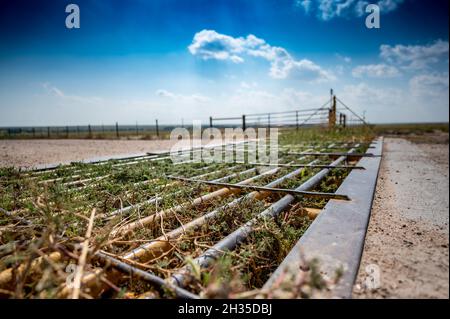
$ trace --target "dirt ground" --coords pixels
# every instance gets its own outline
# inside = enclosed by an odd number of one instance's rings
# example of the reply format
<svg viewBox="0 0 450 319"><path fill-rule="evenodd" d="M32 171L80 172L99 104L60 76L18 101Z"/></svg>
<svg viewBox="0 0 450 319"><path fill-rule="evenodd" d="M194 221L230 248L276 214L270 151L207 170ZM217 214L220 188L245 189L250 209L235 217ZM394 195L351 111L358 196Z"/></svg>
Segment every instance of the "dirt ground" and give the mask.
<svg viewBox="0 0 450 319"><path fill-rule="evenodd" d="M148 152L169 151L171 146L174 145L175 141L167 140L98 140L76 139L60 140L36 139L34 140L0 140L0 167L10 166L21 167L34 167L42 165L61 164L101 157L115 156L135 154L140 154ZM210 144L218 144L213 142Z"/></svg>
<svg viewBox="0 0 450 319"><path fill-rule="evenodd" d="M50 140L41 139L43 140L0 140L0 166L30 167L39 165L50 164L68 163L74 161L84 160L103 156L135 154L169 149L172 144L170 140L153 140L149 141L139 140Z"/></svg>
<svg viewBox="0 0 450 319"><path fill-rule="evenodd" d="M449 162L448 133L446 139L437 139L434 144L428 140L415 143L399 138L384 138L384 150L374 202L359 273L354 290L353 298L449 298ZM369 278L374 278L373 283L379 283L379 288L368 289L366 283ZM379 269L379 273L369 273L374 270Z"/></svg>

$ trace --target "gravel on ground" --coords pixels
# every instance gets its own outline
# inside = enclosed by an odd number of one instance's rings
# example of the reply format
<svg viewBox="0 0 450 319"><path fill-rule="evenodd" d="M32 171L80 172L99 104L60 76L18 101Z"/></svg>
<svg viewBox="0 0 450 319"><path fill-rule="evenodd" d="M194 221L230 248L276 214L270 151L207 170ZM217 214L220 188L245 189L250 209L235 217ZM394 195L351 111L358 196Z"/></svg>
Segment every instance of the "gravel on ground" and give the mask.
<svg viewBox="0 0 450 319"><path fill-rule="evenodd" d="M413 143L405 139L387 137L384 141L384 151L363 254L359 272L353 294L353 298L449 298L449 144Z"/></svg>

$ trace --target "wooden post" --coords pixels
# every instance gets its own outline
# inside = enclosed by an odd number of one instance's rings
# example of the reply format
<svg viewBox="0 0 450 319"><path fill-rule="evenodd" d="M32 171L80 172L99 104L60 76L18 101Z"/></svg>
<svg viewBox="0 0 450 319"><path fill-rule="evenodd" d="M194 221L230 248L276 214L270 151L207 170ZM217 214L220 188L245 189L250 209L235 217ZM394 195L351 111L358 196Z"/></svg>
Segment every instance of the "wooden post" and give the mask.
<svg viewBox="0 0 450 319"><path fill-rule="evenodd" d="M244 115L242 115L242 128L244 132L246 129L246 116Z"/></svg>
<svg viewBox="0 0 450 319"><path fill-rule="evenodd" d="M213 126L213 119L211 115L209 118L210 126L211 129Z"/></svg>
<svg viewBox="0 0 450 319"><path fill-rule="evenodd" d="M88 137L91 138L92 138L92 131L91 126L92 125L88 124Z"/></svg>
<svg viewBox="0 0 450 319"><path fill-rule="evenodd" d="M156 134L159 139L159 130L158 119L156 119Z"/></svg>
<svg viewBox="0 0 450 319"><path fill-rule="evenodd" d="M343 126L345 129L346 125L346 116L347 115L343 114Z"/></svg>
<svg viewBox="0 0 450 319"><path fill-rule="evenodd" d="M268 127L270 130L271 122L270 124L271 118L271 116L269 112L268 114Z"/></svg>
<svg viewBox="0 0 450 319"><path fill-rule="evenodd" d="M116 136L118 140L119 138L119 130L118 123L117 121L115 126L116 132Z"/></svg>
<svg viewBox="0 0 450 319"><path fill-rule="evenodd" d="M331 107L329 111L329 128L334 128L336 123L336 96L333 95L332 99L332 103Z"/></svg>

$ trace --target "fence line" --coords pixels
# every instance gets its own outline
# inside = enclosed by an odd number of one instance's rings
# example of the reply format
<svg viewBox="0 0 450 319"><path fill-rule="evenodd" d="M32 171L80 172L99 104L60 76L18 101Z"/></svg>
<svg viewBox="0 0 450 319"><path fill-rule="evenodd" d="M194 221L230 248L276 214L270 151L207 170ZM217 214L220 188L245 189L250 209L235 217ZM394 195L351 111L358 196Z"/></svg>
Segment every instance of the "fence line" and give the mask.
<svg viewBox="0 0 450 319"><path fill-rule="evenodd" d="M168 135L172 129L176 127L176 125L159 125L158 120L155 120L155 125L121 125L117 122L111 125L90 125L92 124L82 125L54 126L10 127L0 127L0 138L71 138L114 138L118 139L123 138L131 138L134 136L142 137L143 135L148 138L159 138Z"/></svg>
<svg viewBox="0 0 450 319"><path fill-rule="evenodd" d="M330 99L320 107L276 112L242 114L241 116L227 117L209 117L209 127L223 128L228 127L240 127L244 130L249 127L258 128L264 127L291 128L295 127L297 130L303 126L321 125L331 127L338 125L342 127L349 125L356 125L367 124L365 120L333 94ZM126 138L130 139L137 138L153 139L166 138L170 135L170 131L179 125L160 125L157 118L154 125L121 125L117 122L112 125L99 125L53 126L23 127L0 127L0 138L102 138L117 139Z"/></svg>
<svg viewBox="0 0 450 319"><path fill-rule="evenodd" d="M244 130L248 127L268 127L294 127L298 129L303 126L316 125L326 125L331 128L337 125L345 127L349 124L354 125L367 124L364 119L358 115L333 94L330 99L321 106L317 108L301 109L289 111L285 111L262 113L243 114L242 116L230 117L209 117L209 127L219 127L229 125L239 126ZM356 119L347 120L350 115L355 116ZM341 103L342 107L337 108L337 103Z"/></svg>

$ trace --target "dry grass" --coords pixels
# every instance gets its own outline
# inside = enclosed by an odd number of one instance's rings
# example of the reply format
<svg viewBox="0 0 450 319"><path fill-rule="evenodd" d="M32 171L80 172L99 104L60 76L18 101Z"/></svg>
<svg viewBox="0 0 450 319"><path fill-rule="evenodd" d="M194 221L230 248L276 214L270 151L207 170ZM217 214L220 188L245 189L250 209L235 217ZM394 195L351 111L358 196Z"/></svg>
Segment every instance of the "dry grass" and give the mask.
<svg viewBox="0 0 450 319"><path fill-rule="evenodd" d="M3 210L0 214L0 296L6 298L106 298L173 297L172 293L120 272L98 261L95 257L95 252L102 250L119 258L129 251L163 236L216 209L218 213L206 223L186 230L181 237L169 241L167 250L152 257L128 263L166 279L248 221L254 218L282 196L276 193L261 200L253 199L243 200L238 206L226 207L230 203L248 192L244 191L194 205L188 205L196 198L218 189L218 187L179 182L165 177L171 175L190 177L210 173L206 179L220 178L252 167L244 164L212 164L208 166L204 163L173 165L168 161L142 161L132 165L122 166L123 161L114 160L102 165L74 164L43 173L26 173L10 168L0 169L0 206ZM235 251L228 252L215 264L209 268L200 270L196 281L189 286L190 290L205 297L225 296L230 297L254 296L312 222L303 208L323 208L327 201L300 197L277 218L259 220L253 232ZM285 132L280 138L281 145L294 144L291 150L302 151L313 145L319 150L332 142L368 142L373 136L372 131L365 130L310 130ZM119 228L175 206L186 203L183 208L136 229L125 236L113 236ZM317 191L334 192L349 171L336 169L316 187ZM285 188L296 188L320 170L306 167L302 173L278 186ZM255 181L252 185L264 185L296 169L282 166L276 174ZM236 183L262 172L258 170L247 175L236 176L228 182ZM280 153L283 163L298 161L298 156ZM116 211L154 198L159 199L123 212ZM72 282L80 289L72 289L66 284ZM314 158L308 157L300 163L309 163ZM318 162L325 164L331 162L325 158ZM332 151L345 151L347 146ZM357 151L362 152L366 146L361 146Z"/></svg>

